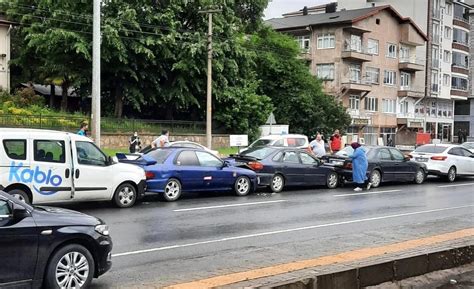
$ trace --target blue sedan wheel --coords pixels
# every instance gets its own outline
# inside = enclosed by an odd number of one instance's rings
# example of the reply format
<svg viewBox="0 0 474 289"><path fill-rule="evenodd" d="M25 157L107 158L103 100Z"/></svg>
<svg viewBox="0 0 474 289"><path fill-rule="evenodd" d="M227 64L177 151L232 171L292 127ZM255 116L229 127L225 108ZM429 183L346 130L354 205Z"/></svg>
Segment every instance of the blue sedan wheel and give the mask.
<svg viewBox="0 0 474 289"><path fill-rule="evenodd" d="M169 179L165 186L163 197L165 200L170 202L172 201L176 201L181 195L182 190L181 185L181 183L176 179L172 178L170 179Z"/></svg>
<svg viewBox="0 0 474 289"><path fill-rule="evenodd" d="M251 183L249 178L245 176L240 176L236 179L234 187L235 191L238 196L244 196L248 194L250 192L251 188Z"/></svg>

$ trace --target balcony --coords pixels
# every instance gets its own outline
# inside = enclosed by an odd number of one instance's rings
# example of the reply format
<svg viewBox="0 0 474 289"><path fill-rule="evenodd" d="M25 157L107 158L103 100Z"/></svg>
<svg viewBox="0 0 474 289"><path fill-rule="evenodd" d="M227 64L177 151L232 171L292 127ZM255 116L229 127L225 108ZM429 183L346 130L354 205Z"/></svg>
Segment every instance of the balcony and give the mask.
<svg viewBox="0 0 474 289"><path fill-rule="evenodd" d="M424 62L422 61L418 61L413 59L405 58L400 58L399 67L400 70L411 72L423 71L424 69Z"/></svg>
<svg viewBox="0 0 474 289"><path fill-rule="evenodd" d="M311 61L312 59L312 57L311 48L306 48L308 49L300 49L300 53L298 57L299 58L307 61Z"/></svg>
<svg viewBox="0 0 474 289"><path fill-rule="evenodd" d="M397 124L400 125L405 125L409 128L423 128L424 126L424 119L422 118L417 118L414 113L401 113L397 114Z"/></svg>
<svg viewBox="0 0 474 289"><path fill-rule="evenodd" d="M372 89L371 83L367 82L363 82L359 80L353 80L347 79L344 81L343 79L342 84L345 88L346 89L355 92L362 92L368 94Z"/></svg>
<svg viewBox="0 0 474 289"><path fill-rule="evenodd" d="M402 97L419 98L423 98L424 96L424 91L418 88L406 87L400 87L400 89L398 91L398 97Z"/></svg>
<svg viewBox="0 0 474 289"><path fill-rule="evenodd" d="M360 110L354 109L347 109L347 113L351 116L352 121L351 123L352 125L356 125L363 126L371 124L371 115L368 114L364 112L360 112Z"/></svg>
<svg viewBox="0 0 474 289"><path fill-rule="evenodd" d="M363 62L368 62L372 61L372 54L370 54L366 48L367 47L355 47L348 45L346 45L343 52L342 53L341 57L346 60L352 61Z"/></svg>

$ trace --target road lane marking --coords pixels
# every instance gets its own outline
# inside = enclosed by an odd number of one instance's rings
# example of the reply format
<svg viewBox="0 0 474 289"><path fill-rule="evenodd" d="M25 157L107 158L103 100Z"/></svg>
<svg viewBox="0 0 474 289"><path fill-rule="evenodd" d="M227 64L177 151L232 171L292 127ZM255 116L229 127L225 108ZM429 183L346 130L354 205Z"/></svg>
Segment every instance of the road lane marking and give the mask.
<svg viewBox="0 0 474 289"><path fill-rule="evenodd" d="M195 246L207 244L218 243L243 239L247 239L252 238L286 233L309 230L313 229L357 223L387 219L408 216L438 212L444 211L461 209L474 207L474 205L467 205L463 206L443 208L421 211L399 214L390 215L375 217L346 221L331 223L294 228L265 232L245 235L229 237L185 244L180 244L161 247L140 250L118 253L112 255L112 257L120 257L168 250Z"/></svg>
<svg viewBox="0 0 474 289"><path fill-rule="evenodd" d="M470 186L474 185L474 183L465 183L461 184L457 184L447 185L437 186L440 188L454 187L461 186Z"/></svg>
<svg viewBox="0 0 474 289"><path fill-rule="evenodd" d="M193 211L202 210L215 209L220 208L235 207L244 206L261 205L275 203L287 202L287 200L275 200L271 201L254 202L244 203L235 204L223 205L212 206L202 207L196 207L192 208L180 209L172 210L175 212Z"/></svg>
<svg viewBox="0 0 474 289"><path fill-rule="evenodd" d="M228 274L185 283L172 285L164 288L167 289L190 289L213 288L220 287L240 282L278 275L305 269L342 263L348 263L378 256L383 256L387 254L394 254L418 248L424 246L431 246L440 243L465 238L469 238L474 236L474 229L472 228L443 234L417 239L394 243L377 247L373 247L358 249L341 253L334 255L325 256L266 267L256 269L242 272Z"/></svg>
<svg viewBox="0 0 474 289"><path fill-rule="evenodd" d="M372 192L356 193L349 193L345 194L333 195L335 197L346 197L362 195L380 194L384 193L399 192L403 190L386 190L384 191L376 191Z"/></svg>

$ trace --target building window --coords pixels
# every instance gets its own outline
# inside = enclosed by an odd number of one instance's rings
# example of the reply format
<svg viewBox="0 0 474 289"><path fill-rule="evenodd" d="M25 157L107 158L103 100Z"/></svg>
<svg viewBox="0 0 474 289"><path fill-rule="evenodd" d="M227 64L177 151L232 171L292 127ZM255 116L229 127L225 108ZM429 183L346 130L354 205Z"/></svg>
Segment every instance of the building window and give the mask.
<svg viewBox="0 0 474 289"><path fill-rule="evenodd" d="M445 13L448 15L452 15L452 4L448 3L446 3Z"/></svg>
<svg viewBox="0 0 474 289"><path fill-rule="evenodd" d="M385 70L384 73L384 84L389 85L396 85L396 71L391 71Z"/></svg>
<svg viewBox="0 0 474 289"><path fill-rule="evenodd" d="M379 53L379 41L375 39L368 39L368 48L367 46L368 52L369 54L378 55Z"/></svg>
<svg viewBox="0 0 474 289"><path fill-rule="evenodd" d="M456 5L455 3L454 8L454 19L460 20L465 22L469 22L469 10L466 8L460 5Z"/></svg>
<svg viewBox="0 0 474 289"><path fill-rule="evenodd" d="M458 77L452 76L451 79L451 85L452 89L459 90L467 91L468 87L468 80L465 78Z"/></svg>
<svg viewBox="0 0 474 289"><path fill-rule="evenodd" d="M400 85L402 90L409 90L411 85L411 75L410 73L402 72L400 76L401 80L400 81Z"/></svg>
<svg viewBox="0 0 474 289"><path fill-rule="evenodd" d="M362 37L358 35L351 35L351 39L350 48L351 51L361 52L362 50Z"/></svg>
<svg viewBox="0 0 474 289"><path fill-rule="evenodd" d="M379 84L380 70L380 69L372 67L367 67L366 70L366 78L368 82L368 83L375 84Z"/></svg>
<svg viewBox="0 0 474 289"><path fill-rule="evenodd" d="M409 104L406 100L399 102L399 113L403 115L407 115L409 111Z"/></svg>
<svg viewBox="0 0 474 289"><path fill-rule="evenodd" d="M397 46L396 44L388 43L387 44L387 52L386 56L390 58L396 58L397 56Z"/></svg>
<svg viewBox="0 0 474 289"><path fill-rule="evenodd" d="M449 87L451 82L450 81L450 75L448 74L444 74L443 77L443 86Z"/></svg>
<svg viewBox="0 0 474 289"><path fill-rule="evenodd" d="M410 51L409 47L404 46L400 46L400 61L405 62L409 62L410 60Z"/></svg>
<svg viewBox="0 0 474 289"><path fill-rule="evenodd" d="M396 113L396 100L390 99L383 99L382 102L382 112L385 113Z"/></svg>
<svg viewBox="0 0 474 289"><path fill-rule="evenodd" d="M349 68L350 72L350 80L351 82L360 83L361 81L361 65L357 64L351 64Z"/></svg>
<svg viewBox="0 0 474 289"><path fill-rule="evenodd" d="M451 37L452 29L450 27L446 26L444 28L444 37L447 39L451 39Z"/></svg>
<svg viewBox="0 0 474 289"><path fill-rule="evenodd" d="M443 55L443 60L444 62L449 63L451 62L451 52L447 50L444 50Z"/></svg>
<svg viewBox="0 0 474 289"><path fill-rule="evenodd" d="M334 64L317 64L317 75L320 79L327 80L333 80L334 78Z"/></svg>
<svg viewBox="0 0 474 289"><path fill-rule="evenodd" d="M297 36L296 38L297 44L298 42L299 47L302 51L307 52L310 50L310 36L308 35L304 36Z"/></svg>
<svg viewBox="0 0 474 289"><path fill-rule="evenodd" d="M365 100L365 110L368 111L378 111L378 99L375 97L366 97Z"/></svg>
<svg viewBox="0 0 474 289"><path fill-rule="evenodd" d="M465 68L467 69L469 66L469 55L464 54L459 52L453 51L452 56L452 65L455 66Z"/></svg>
<svg viewBox="0 0 474 289"><path fill-rule="evenodd" d="M329 33L327 34L323 34L318 36L317 41L317 48L320 49L324 49L335 48L335 35L333 34L329 34Z"/></svg>
<svg viewBox="0 0 474 289"><path fill-rule="evenodd" d="M438 72L434 70L432 70L431 77L432 88L432 92L436 92L435 93L439 92L438 77Z"/></svg>
<svg viewBox="0 0 474 289"><path fill-rule="evenodd" d="M352 110L359 110L360 108L360 96L358 95L350 95L349 100L349 108Z"/></svg>
<svg viewBox="0 0 474 289"><path fill-rule="evenodd" d="M433 38L433 43L438 44L440 43L440 27L439 23L433 22L432 28Z"/></svg>
<svg viewBox="0 0 474 289"><path fill-rule="evenodd" d="M439 51L438 47L434 46L432 46L432 67L435 68L439 68L440 66L439 60L440 56L439 55Z"/></svg>
<svg viewBox="0 0 474 289"><path fill-rule="evenodd" d="M458 43L465 45L468 45L468 32L465 31L460 29L454 28L453 33L453 42Z"/></svg>

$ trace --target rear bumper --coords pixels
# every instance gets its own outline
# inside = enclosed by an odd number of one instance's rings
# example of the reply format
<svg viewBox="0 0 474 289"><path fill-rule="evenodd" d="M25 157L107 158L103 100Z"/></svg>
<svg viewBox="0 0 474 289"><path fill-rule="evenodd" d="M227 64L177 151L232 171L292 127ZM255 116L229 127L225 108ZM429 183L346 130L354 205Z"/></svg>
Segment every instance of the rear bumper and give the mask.
<svg viewBox="0 0 474 289"><path fill-rule="evenodd" d="M446 173L444 173L439 170L429 169L428 168L428 173L429 175L444 176L448 174Z"/></svg>

